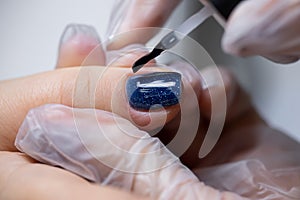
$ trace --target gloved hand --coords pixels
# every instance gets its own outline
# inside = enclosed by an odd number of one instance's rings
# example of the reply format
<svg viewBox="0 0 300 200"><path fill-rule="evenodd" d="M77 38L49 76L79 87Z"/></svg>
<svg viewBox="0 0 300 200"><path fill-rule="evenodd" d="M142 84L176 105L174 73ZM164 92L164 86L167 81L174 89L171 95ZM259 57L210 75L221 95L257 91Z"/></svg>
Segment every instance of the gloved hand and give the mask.
<svg viewBox="0 0 300 200"><path fill-rule="evenodd" d="M263 1L257 0L248 0L243 2L234 10L229 19L225 28L225 33L222 40L223 49L228 53L240 56L245 56L260 55L279 63L289 63L297 61L300 56L300 44L299 36L300 30L297 25L299 19L299 10L300 2L292 0L282 1L278 0L274 1L270 0ZM117 1L112 17L113 23L109 24L108 35L111 36L121 33L128 32L115 40L109 45L109 49L117 49L133 43L145 43L156 33L154 29L151 31L137 31L127 32L138 28L153 27L161 27L166 20L180 1L149 1L145 0L135 1Z"/></svg>
<svg viewBox="0 0 300 200"><path fill-rule="evenodd" d="M16 144L19 150L44 163L62 167L91 181L103 185L115 186L151 199L209 199L216 200L243 199L232 193L218 191L205 185L197 179L190 170L181 164L177 157L174 156L157 138L153 138L145 132L140 130L125 119L106 111L89 109L79 109L67 107L60 105L46 105L30 111L21 127L16 140Z"/></svg>
<svg viewBox="0 0 300 200"><path fill-rule="evenodd" d="M249 0L241 3L232 14L226 26L222 44L224 49L226 52L240 56L245 56L260 55L268 58L276 62L283 63L290 63L299 60L300 56L300 28L298 25L300 18L300 1L288 0L284 1L278 0L272 1L274 0Z"/></svg>

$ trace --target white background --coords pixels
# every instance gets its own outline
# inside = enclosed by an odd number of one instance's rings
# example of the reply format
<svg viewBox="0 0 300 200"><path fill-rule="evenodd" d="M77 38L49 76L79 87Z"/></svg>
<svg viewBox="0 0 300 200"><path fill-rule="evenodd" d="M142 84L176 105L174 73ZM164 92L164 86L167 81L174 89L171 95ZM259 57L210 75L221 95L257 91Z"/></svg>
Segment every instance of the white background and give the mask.
<svg viewBox="0 0 300 200"><path fill-rule="evenodd" d="M105 39L105 32L108 22L113 2L112 0L30 0L24 1L20 0L0 0L0 79L8 79L27 75L39 72L53 69L56 62L57 51L60 35L67 24L72 23L82 23L92 25L96 28L101 37ZM281 129L287 133L300 140L300 119L299 115L300 111L300 63L286 66L276 65L261 58L241 59L231 57L222 53L219 44L222 33L221 27L212 20L209 20L191 36L199 39L214 58L217 63L229 66L237 75L242 84L249 92L252 96L253 102L263 117L273 126ZM197 9L198 2L194 1L194 4L188 5L193 1L187 0L185 4L181 6L181 10L177 11L173 24L177 23L190 12Z"/></svg>

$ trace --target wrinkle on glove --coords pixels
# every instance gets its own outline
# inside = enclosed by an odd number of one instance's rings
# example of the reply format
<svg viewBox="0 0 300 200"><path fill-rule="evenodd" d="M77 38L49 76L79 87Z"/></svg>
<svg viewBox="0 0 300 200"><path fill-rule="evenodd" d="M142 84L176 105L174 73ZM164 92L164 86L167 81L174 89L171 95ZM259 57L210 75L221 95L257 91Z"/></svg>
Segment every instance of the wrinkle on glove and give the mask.
<svg viewBox="0 0 300 200"><path fill-rule="evenodd" d="M290 63L299 60L300 56L300 28L299 24L300 18L300 1L296 0L248 0L241 3L234 11L231 15L225 29L225 32L222 43L224 50L229 53L240 56L244 56L261 55L275 62L282 63Z"/></svg>
<svg viewBox="0 0 300 200"><path fill-rule="evenodd" d="M150 137L146 132L140 130L134 126L127 120L116 115L105 111L90 109L82 109L72 108L61 105L46 105L33 109L29 112L19 130L15 143L18 149L23 152L43 163L61 167L94 182L104 185L113 185L132 192L157 199L180 199L215 200L244 199L230 192L221 192L205 185L170 152L166 148L158 139Z"/></svg>
<svg viewBox="0 0 300 200"><path fill-rule="evenodd" d="M268 170L259 160L247 160L194 170L194 172L204 183L199 181L197 177L188 169L156 138L152 138L145 132L138 129L125 119L106 111L87 109L70 108L65 105L45 105L31 110L21 126L15 142L18 149L35 159L43 163L63 168L98 184L115 186L135 193L151 197L155 199L208 199L212 200L245 199L240 196L252 199L263 200L286 199L300 199L300 167ZM220 191L230 191L242 196L227 192Z"/></svg>
<svg viewBox="0 0 300 200"><path fill-rule="evenodd" d="M258 160L242 160L244 161L235 162L202 169L198 169L194 171L200 179L209 185L220 190L232 191L241 195L246 196L251 199L277 200L288 199L292 200L296 199L300 199L300 167L277 169L268 170L262 162Z"/></svg>

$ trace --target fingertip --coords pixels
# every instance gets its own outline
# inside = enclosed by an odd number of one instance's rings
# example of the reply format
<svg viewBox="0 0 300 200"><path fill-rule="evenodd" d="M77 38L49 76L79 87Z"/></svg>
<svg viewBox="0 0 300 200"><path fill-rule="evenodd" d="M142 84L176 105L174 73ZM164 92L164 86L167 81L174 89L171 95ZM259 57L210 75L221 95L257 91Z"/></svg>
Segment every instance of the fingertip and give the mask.
<svg viewBox="0 0 300 200"><path fill-rule="evenodd" d="M130 114L134 123L142 129L145 130L150 130L154 129L158 127L162 127L171 120L177 115L180 109L179 105L181 100L182 87L181 78L181 74L174 72L153 72L149 71L151 72L130 76L126 81L126 93L127 103L130 107Z"/></svg>
<svg viewBox="0 0 300 200"><path fill-rule="evenodd" d="M250 47L248 46L247 41L242 40L244 39L236 38L236 36L225 32L221 42L221 46L224 52L231 55L242 57L250 56L253 55L253 54Z"/></svg>
<svg viewBox="0 0 300 200"><path fill-rule="evenodd" d="M257 9L258 6L252 1L243 1L237 6L231 14L229 18L225 27L225 31L221 43L222 49L227 53L232 55L244 57L253 55L258 51L258 46L260 46L260 40L261 36L259 30L262 29L261 25L257 19L257 15L259 15ZM249 10L254 11L249 13Z"/></svg>
<svg viewBox="0 0 300 200"><path fill-rule="evenodd" d="M95 29L91 26L80 24L69 24L65 29L62 35L59 47L58 59L57 64L57 68L61 68L65 67L85 65L105 65L105 56L104 51L101 46L101 42L99 37Z"/></svg>
<svg viewBox="0 0 300 200"><path fill-rule="evenodd" d="M173 118L178 113L179 109L179 104L169 104L163 108L163 106L159 107L156 106L157 102L151 106L146 109L141 108L132 106L129 102L129 98L130 98L126 92L126 83L128 79L134 75L129 68L109 67L104 69L103 67L98 67L99 71L97 76L97 72L89 73L85 76L79 81L76 82L79 84L85 83L83 84L89 83L88 87L83 85L76 86L77 90L75 92L77 97L78 93L78 100L74 99L73 102L80 102L78 103L88 102L84 104L88 104L90 102L94 102L97 109L109 111L119 115L129 120L141 129L148 130L155 129L162 126ZM160 70L156 67L149 67L145 69L138 73L151 74ZM86 88L93 86L95 88L89 88L88 91L94 93L87 95L94 99L83 97L86 92ZM90 79L94 76L93 80ZM80 90L84 88L84 91ZM88 68L84 68L88 70L89 72Z"/></svg>

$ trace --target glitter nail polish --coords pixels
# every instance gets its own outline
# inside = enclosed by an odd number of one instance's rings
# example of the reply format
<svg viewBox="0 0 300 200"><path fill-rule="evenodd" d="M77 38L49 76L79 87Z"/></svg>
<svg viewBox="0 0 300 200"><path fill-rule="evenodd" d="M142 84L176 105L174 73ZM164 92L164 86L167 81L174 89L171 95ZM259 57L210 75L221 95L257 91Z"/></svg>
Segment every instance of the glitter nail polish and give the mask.
<svg viewBox="0 0 300 200"><path fill-rule="evenodd" d="M146 110L158 108L162 106L165 107L174 105L178 104L180 99L181 93L181 74L174 72L156 72L154 73L144 74L140 75L136 75L129 78L126 83L126 91L128 99L130 106L135 109L142 110Z"/></svg>

